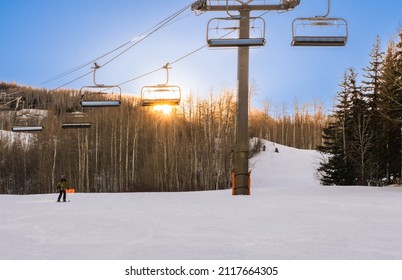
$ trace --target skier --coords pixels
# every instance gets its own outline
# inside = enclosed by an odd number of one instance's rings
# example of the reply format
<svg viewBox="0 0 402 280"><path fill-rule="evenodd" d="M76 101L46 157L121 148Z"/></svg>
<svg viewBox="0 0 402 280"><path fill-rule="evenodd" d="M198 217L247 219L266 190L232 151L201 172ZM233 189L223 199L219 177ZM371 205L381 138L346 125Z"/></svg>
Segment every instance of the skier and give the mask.
<svg viewBox="0 0 402 280"><path fill-rule="evenodd" d="M60 202L61 197L63 196L63 202L66 202L66 189L69 189L68 183L66 178L64 174L63 176L62 174L61 179L58 185L58 188L60 192L57 202Z"/></svg>

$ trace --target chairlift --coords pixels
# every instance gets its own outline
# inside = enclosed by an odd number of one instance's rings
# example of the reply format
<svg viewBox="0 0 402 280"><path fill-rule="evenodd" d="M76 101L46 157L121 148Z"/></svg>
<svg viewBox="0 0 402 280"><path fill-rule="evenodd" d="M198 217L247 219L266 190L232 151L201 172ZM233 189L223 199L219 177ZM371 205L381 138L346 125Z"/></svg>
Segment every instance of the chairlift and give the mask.
<svg viewBox="0 0 402 280"><path fill-rule="evenodd" d="M39 114L32 114L29 112L18 113L16 112L14 119L14 123L12 127L12 131L15 132L38 132L43 131L43 127L41 123L43 116Z"/></svg>
<svg viewBox="0 0 402 280"><path fill-rule="evenodd" d="M88 114L82 111L73 111L75 112L67 113L64 115L64 119L62 124L62 128L65 129L74 129L87 128L91 128L92 124L92 123L88 121Z"/></svg>
<svg viewBox="0 0 402 280"><path fill-rule="evenodd" d="M100 84L96 83L96 70L101 67L96 63L94 63L94 67L91 68L94 69L93 79L94 85L90 86L85 86L80 89L80 93L81 99L80 103L82 107L91 107L95 108L106 107L119 107L121 104L121 90L120 86L116 85L108 85ZM108 90L115 90L115 89L119 90L117 94L105 92ZM98 91L92 91L89 89L95 89Z"/></svg>
<svg viewBox="0 0 402 280"><path fill-rule="evenodd" d="M229 17L214 18L209 21L207 27L207 41L208 47L213 48L219 48L224 47L228 48L233 47L259 47L264 46L266 42L265 37L265 20L260 17L249 17L250 24L248 32L249 34L248 38L240 38L240 20L244 19L240 16L231 16Z"/></svg>
<svg viewBox="0 0 402 280"><path fill-rule="evenodd" d="M294 19L292 23L292 46L345 46L348 39L348 25L345 19L341 18L329 18L328 16L330 12L330 0L328 0L328 9L326 14L322 16L299 18Z"/></svg>
<svg viewBox="0 0 402 280"><path fill-rule="evenodd" d="M142 87L141 92L141 106L150 106L165 105L176 106L180 104L181 96L181 90L179 86L175 85L168 85L169 76L168 72L169 66L169 62L162 68L166 69L166 81L164 84L160 84L151 86L146 86Z"/></svg>

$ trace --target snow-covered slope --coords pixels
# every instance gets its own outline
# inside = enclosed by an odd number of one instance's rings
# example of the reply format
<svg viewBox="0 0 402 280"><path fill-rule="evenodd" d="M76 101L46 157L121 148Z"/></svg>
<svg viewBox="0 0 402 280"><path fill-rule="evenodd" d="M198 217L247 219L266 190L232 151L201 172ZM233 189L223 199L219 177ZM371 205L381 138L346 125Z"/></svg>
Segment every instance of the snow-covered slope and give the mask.
<svg viewBox="0 0 402 280"><path fill-rule="evenodd" d="M279 153L274 153L274 144L265 142L267 149L251 160L252 176L252 196L232 196L230 190L205 192L169 193L73 194L69 195L70 203L56 203L57 194L21 196L0 195L0 229L0 259L216 259L402 259L402 249L401 234L402 230L402 187L321 187L314 174L319 155L314 151L304 151L278 145Z"/></svg>
<svg viewBox="0 0 402 280"><path fill-rule="evenodd" d="M316 151L310 150L300 150L270 142L264 141L266 149L252 159L250 163L250 167L252 171L253 188L268 187L274 187L278 186L283 187L290 187L305 186L309 187L319 185L319 180L316 180L315 174L321 156ZM276 148L278 152L274 152Z"/></svg>

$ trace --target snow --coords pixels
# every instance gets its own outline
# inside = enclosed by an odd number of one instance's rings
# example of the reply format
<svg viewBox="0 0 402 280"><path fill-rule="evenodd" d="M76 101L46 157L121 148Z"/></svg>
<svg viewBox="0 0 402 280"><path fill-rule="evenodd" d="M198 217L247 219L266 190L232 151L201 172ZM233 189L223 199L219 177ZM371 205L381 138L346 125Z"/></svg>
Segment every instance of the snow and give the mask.
<svg viewBox="0 0 402 280"><path fill-rule="evenodd" d="M4 130L0 130L0 143L3 145L9 145L6 143L20 143L23 148L28 148L32 140L35 136L31 133L21 132L15 132Z"/></svg>
<svg viewBox="0 0 402 280"><path fill-rule="evenodd" d="M159 193L68 194L69 203L56 203L57 194L47 194L22 196L0 195L0 211L1 215L0 234L0 260L39 260L43 259L58 260L207 260L261 260L265 259L284 260L383 260L402 259L402 187L322 186L314 174L320 155L315 151L300 150L266 142L267 149L251 160L252 178L251 196L231 196L231 190L201 192ZM275 147L279 148L279 153L274 152Z"/></svg>

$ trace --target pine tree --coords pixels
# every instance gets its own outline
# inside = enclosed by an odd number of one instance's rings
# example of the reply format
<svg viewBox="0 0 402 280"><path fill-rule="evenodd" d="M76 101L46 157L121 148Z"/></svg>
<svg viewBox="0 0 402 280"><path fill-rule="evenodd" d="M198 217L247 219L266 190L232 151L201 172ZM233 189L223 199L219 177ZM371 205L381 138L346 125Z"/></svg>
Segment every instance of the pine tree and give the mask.
<svg viewBox="0 0 402 280"><path fill-rule="evenodd" d="M328 122L327 126L322 129L323 145L317 147L317 150L323 155L323 159L318 170L322 184L327 185L353 185L355 182L353 172L350 172L354 169L351 164L347 159L343 145L343 135L342 126L340 122L334 118Z"/></svg>
<svg viewBox="0 0 402 280"><path fill-rule="evenodd" d="M402 99L402 91L398 85L398 81L400 80L401 74L398 70L398 49L394 42L390 42L387 50L385 56L382 71L382 75L379 99L379 111L381 115L384 128L384 135L386 136L385 147L385 151L383 157L384 163L386 167L386 177L390 182L400 177L401 163L401 147Z"/></svg>
<svg viewBox="0 0 402 280"><path fill-rule="evenodd" d="M351 102L350 113L351 117L349 130L348 133L350 147L347 151L347 156L350 160L354 168L354 173L357 179L357 183L364 186L367 182L367 167L371 159L369 152L373 142L373 134L370 115L368 109L368 103L366 98L363 94L361 88L357 84L357 74L354 69L350 69L347 79L347 86L351 96Z"/></svg>
<svg viewBox="0 0 402 280"><path fill-rule="evenodd" d="M321 182L325 185L355 185L355 172L350 155L352 123L353 119L351 112L352 104L352 95L350 83L354 72L350 69L351 74L344 72L344 79L341 85L341 89L338 93L337 98L337 102L338 102L327 126L322 129L323 145L317 147L317 150L322 154L324 159L320 164L318 171L321 177Z"/></svg>
<svg viewBox="0 0 402 280"><path fill-rule="evenodd" d="M386 148L386 139L384 131L384 123L380 120L382 120L379 110L379 105L382 69L384 53L381 50L379 36L376 36L376 41L369 56L371 60L370 60L369 65L362 70L364 71L362 85L362 90L367 101L367 106L369 123L368 125L370 129L372 139L371 140L372 145L369 148L370 159L367 165L367 176L370 181L377 181L380 179L385 177L385 164L383 158Z"/></svg>

